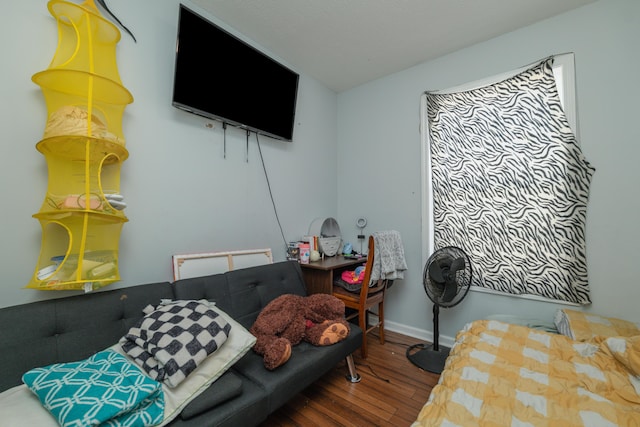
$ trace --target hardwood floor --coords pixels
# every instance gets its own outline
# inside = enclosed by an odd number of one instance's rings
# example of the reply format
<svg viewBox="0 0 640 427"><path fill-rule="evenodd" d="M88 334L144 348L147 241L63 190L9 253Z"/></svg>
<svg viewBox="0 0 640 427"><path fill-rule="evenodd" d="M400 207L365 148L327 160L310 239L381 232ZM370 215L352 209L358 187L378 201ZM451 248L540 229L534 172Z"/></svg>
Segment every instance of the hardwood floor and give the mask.
<svg viewBox="0 0 640 427"><path fill-rule="evenodd" d="M352 383L346 380L347 368L346 363L342 362L326 375L296 396L262 423L260 427L297 426L305 427L322 426L384 426L395 427L410 426L427 400L432 389L437 383L439 375L425 371L412 364L406 357L406 351L409 346L423 341L385 330L386 343L381 345L377 336L372 333L368 334L368 359L361 359L359 349L354 355L355 366L362 379L360 383Z"/></svg>

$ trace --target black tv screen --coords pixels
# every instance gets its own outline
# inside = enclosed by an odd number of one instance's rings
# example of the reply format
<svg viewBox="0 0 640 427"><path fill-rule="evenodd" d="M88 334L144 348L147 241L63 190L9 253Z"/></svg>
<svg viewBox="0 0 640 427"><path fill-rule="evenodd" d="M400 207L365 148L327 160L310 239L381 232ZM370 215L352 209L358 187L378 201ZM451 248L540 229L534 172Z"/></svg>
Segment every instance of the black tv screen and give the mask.
<svg viewBox="0 0 640 427"><path fill-rule="evenodd" d="M172 105L183 110L245 129L286 141L292 141L299 75L181 4L179 12L174 81Z"/></svg>

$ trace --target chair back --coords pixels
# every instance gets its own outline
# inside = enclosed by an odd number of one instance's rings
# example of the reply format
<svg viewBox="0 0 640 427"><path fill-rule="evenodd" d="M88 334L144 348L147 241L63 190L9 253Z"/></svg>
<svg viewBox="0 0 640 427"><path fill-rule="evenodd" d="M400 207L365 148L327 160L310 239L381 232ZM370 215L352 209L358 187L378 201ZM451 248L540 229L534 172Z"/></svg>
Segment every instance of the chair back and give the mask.
<svg viewBox="0 0 640 427"><path fill-rule="evenodd" d="M368 251L367 260L365 266L365 272L360 293L360 303L365 307L367 299L378 293L386 291L388 280L384 279L378 279L376 284L371 283L371 275L374 261L375 251L375 242L373 236L369 236L368 243Z"/></svg>
<svg viewBox="0 0 640 427"><path fill-rule="evenodd" d="M364 331L361 349L362 358L367 358L367 341L366 334L376 328L379 328L379 339L381 344L385 343L384 334L384 298L388 280L384 279L377 280L376 283L371 283L371 277L375 254L375 240L373 236L370 236L368 242L368 253L362 285L359 292L350 292L343 288L337 285L333 285L333 295L343 301L347 309L356 310L346 315L346 319L350 320L357 316L359 326ZM374 307L377 307L377 321L370 325L368 316Z"/></svg>

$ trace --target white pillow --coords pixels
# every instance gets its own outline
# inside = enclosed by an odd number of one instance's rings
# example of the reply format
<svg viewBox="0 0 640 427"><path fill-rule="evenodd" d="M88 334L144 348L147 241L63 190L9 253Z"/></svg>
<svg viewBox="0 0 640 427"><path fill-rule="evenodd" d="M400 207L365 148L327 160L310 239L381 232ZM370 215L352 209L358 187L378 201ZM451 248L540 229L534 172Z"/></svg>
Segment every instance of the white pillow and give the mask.
<svg viewBox="0 0 640 427"><path fill-rule="evenodd" d="M622 319L612 317L608 317L570 309L559 309L556 313L554 320L559 333L565 335L574 340L579 341L586 341L598 336L611 337L619 336L628 337L640 334L640 323L636 323Z"/></svg>
<svg viewBox="0 0 640 427"><path fill-rule="evenodd" d="M0 417L2 425L13 426L60 427L56 419L40 402L37 396L29 390L27 386L23 384L0 393Z"/></svg>
<svg viewBox="0 0 640 427"><path fill-rule="evenodd" d="M231 324L230 335L221 348L206 359L181 383L176 388L169 388L163 385L165 400L165 418L161 426L165 425L179 415L183 408L200 394L251 349L256 342L256 338L240 324L223 311L216 307L214 303L207 301L211 309L217 312Z"/></svg>
<svg viewBox="0 0 640 427"><path fill-rule="evenodd" d="M164 419L160 426L164 426L178 416L184 407L210 386L217 379L250 350L257 339L241 325L220 309L216 307L214 303L207 302L212 310L216 311L228 321L232 326L229 337L219 350L203 361L187 378L175 388L170 388L165 385L162 386L165 400ZM23 384L0 393L0 412L3 425L11 426L18 425L45 427L60 427L56 420L40 403L37 397ZM124 355L131 360L121 349L119 345L115 344L110 348Z"/></svg>

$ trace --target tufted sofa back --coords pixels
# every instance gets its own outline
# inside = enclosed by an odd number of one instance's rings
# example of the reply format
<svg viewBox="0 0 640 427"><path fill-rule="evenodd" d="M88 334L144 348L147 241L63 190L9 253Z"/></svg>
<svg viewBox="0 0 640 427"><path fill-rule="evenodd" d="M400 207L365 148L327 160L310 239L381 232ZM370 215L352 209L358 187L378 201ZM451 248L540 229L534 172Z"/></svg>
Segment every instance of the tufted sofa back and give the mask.
<svg viewBox="0 0 640 427"><path fill-rule="evenodd" d="M288 293L306 296L306 289L300 266L296 261L285 261L231 271L223 274L194 278L182 279L173 283L176 299L206 299L214 302L219 307L248 329L252 326L259 313L266 304L280 295Z"/></svg>
<svg viewBox="0 0 640 427"><path fill-rule="evenodd" d="M22 383L22 374L32 368L57 363L81 360L116 343L143 315L142 309L149 304L157 304L164 298L174 298L170 282L162 282L31 303L0 309L0 392Z"/></svg>

